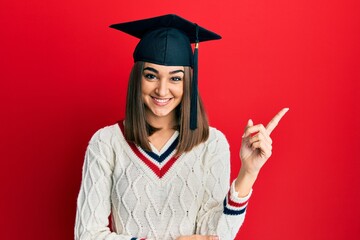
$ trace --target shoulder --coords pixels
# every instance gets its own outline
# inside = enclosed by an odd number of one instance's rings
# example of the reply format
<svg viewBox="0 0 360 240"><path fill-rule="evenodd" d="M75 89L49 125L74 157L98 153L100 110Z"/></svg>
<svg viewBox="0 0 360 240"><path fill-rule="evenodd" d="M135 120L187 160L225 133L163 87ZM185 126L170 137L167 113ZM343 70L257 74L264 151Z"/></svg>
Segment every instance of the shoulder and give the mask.
<svg viewBox="0 0 360 240"><path fill-rule="evenodd" d="M106 126L98 130L94 133L89 141L87 148L86 153L85 161L87 161L89 166L96 162L102 169L108 173L112 172L115 162L114 142L117 142L117 136L119 131L119 127L115 124L114 125Z"/></svg>
<svg viewBox="0 0 360 240"><path fill-rule="evenodd" d="M230 160L230 148L227 140L224 134L219 130L213 127L209 127L209 136L207 140L200 145L195 148L193 152L201 159L202 163L205 168L210 168L218 166L218 170L223 169L224 166L229 166Z"/></svg>
<svg viewBox="0 0 360 240"><path fill-rule="evenodd" d="M106 126L99 129L93 134L89 142L89 144L95 144L100 142L106 145L110 146L114 139L114 138L118 137L121 132L119 127L117 123L115 124Z"/></svg>
<svg viewBox="0 0 360 240"><path fill-rule="evenodd" d="M203 152L211 155L216 154L227 152L229 151L229 145L225 135L219 130L213 127L209 127L209 136L207 140L203 143L202 148L205 152Z"/></svg>
<svg viewBox="0 0 360 240"><path fill-rule="evenodd" d="M208 144L211 143L224 144L228 145L228 142L225 135L219 130L213 127L209 127L209 137L207 141L206 141Z"/></svg>

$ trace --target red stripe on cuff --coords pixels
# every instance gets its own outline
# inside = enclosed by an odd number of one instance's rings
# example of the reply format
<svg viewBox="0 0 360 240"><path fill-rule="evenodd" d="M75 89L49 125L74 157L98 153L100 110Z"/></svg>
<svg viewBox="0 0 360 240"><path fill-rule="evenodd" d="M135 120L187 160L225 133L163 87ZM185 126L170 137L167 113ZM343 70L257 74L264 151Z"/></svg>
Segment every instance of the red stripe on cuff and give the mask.
<svg viewBox="0 0 360 240"><path fill-rule="evenodd" d="M228 193L227 201L228 205L232 206L233 207L239 207L237 208L244 207L248 202L248 200L242 203L238 203L231 200L230 194L230 190Z"/></svg>

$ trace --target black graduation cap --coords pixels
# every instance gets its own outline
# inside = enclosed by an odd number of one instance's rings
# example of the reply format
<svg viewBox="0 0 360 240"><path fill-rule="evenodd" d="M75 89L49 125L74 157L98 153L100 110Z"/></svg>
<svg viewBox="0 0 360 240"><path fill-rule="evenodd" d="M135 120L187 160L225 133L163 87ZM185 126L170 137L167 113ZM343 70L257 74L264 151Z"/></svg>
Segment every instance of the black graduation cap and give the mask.
<svg viewBox="0 0 360 240"><path fill-rule="evenodd" d="M161 16L123 23L113 24L110 27L124 32L140 39L140 41L137 45L133 54L134 61L143 61L161 65L174 66L189 66L193 67L193 77L191 99L190 128L193 130L197 128L197 108L198 90L197 83L198 65L197 61L198 57L198 43L204 41L221 39L221 36L185 19L173 14L170 14ZM195 43L195 49L193 54L191 43Z"/></svg>

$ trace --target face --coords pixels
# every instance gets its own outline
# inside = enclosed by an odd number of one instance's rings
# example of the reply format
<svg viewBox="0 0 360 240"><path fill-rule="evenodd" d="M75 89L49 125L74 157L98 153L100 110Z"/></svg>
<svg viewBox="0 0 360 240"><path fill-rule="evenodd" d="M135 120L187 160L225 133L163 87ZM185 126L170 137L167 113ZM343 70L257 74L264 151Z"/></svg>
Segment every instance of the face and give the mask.
<svg viewBox="0 0 360 240"><path fill-rule="evenodd" d="M184 67L180 66L166 66L149 63L144 63L144 67L142 75L142 97L146 107L146 114L147 118L158 119L167 119L172 122L175 118L175 110L177 106L181 103L183 94Z"/></svg>

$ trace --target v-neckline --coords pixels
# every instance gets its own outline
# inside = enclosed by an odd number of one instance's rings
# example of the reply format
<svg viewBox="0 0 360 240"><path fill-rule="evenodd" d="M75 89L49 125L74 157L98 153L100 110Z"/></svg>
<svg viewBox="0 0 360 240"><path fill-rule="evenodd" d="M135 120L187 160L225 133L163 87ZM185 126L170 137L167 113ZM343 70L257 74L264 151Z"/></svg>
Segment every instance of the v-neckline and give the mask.
<svg viewBox="0 0 360 240"><path fill-rule="evenodd" d="M168 150L168 148L172 145L175 140L176 142L179 135L179 132L177 131L175 131L171 136L165 143L161 148L159 151L151 142L149 142L152 152L158 155L161 155Z"/></svg>
<svg viewBox="0 0 360 240"><path fill-rule="evenodd" d="M159 152L150 142L150 145L152 149L152 151L149 151L142 149L146 154L154 160L160 163L160 164L167 158L171 155L175 153L176 152L174 152L178 144L178 135L179 135L176 131L172 136L166 143Z"/></svg>
<svg viewBox="0 0 360 240"><path fill-rule="evenodd" d="M180 156L175 156L177 144L178 146L179 136L178 132L175 132L171 138L167 142L161 150L159 155L152 151L147 151L136 145L132 142L126 141L130 147L132 151L147 167L151 169L154 174L161 179L170 169L174 164L179 157ZM118 125L123 135L124 135L124 125L123 121L118 121Z"/></svg>

